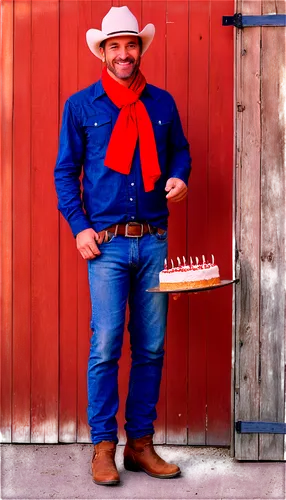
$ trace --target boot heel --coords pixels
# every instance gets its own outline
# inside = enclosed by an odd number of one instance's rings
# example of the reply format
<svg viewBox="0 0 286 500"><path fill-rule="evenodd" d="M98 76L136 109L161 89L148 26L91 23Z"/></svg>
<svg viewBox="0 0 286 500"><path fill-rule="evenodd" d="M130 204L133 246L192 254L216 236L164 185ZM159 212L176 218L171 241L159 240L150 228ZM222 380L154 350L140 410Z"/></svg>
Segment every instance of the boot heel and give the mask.
<svg viewBox="0 0 286 500"><path fill-rule="evenodd" d="M137 472L141 470L133 460L129 458L124 458L124 468L129 471Z"/></svg>

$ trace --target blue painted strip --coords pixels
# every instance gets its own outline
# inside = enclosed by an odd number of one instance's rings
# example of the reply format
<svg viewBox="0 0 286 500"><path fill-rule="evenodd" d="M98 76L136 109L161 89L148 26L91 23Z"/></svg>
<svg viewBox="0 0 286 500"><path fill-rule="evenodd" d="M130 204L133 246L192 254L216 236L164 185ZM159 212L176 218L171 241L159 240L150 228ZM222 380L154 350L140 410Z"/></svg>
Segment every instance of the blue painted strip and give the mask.
<svg viewBox="0 0 286 500"><path fill-rule="evenodd" d="M286 14L277 14L273 15L253 16L242 16L242 21L243 27L256 26L286 26Z"/></svg>
<svg viewBox="0 0 286 500"><path fill-rule="evenodd" d="M284 27L286 26L286 14L263 15L259 16L244 16L239 13L232 16L223 16L222 21L223 26L234 26L238 28L253 27L263 26Z"/></svg>
<svg viewBox="0 0 286 500"><path fill-rule="evenodd" d="M238 421L235 423L236 431L241 434L250 433L257 433L266 434L264 433L273 434L286 434L286 423L272 422L250 421Z"/></svg>

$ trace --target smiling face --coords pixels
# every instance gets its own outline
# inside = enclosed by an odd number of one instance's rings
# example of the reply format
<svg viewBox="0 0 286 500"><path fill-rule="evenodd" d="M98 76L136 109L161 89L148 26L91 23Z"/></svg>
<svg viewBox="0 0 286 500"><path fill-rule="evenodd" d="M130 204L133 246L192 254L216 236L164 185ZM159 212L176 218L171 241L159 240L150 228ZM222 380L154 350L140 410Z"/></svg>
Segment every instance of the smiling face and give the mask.
<svg viewBox="0 0 286 500"><path fill-rule="evenodd" d="M120 37L114 37L106 40L105 43L104 48L100 48L102 59L106 64L109 75L123 85L128 86L132 81L140 65L141 55L141 46L138 37L134 36L122 36Z"/></svg>

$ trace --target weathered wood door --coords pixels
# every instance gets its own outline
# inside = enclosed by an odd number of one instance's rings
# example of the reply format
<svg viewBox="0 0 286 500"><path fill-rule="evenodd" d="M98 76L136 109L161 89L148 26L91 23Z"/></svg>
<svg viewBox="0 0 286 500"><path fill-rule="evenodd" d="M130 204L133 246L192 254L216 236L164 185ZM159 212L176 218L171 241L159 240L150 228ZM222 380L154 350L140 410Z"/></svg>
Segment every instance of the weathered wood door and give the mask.
<svg viewBox="0 0 286 500"><path fill-rule="evenodd" d="M237 59L236 80L237 121L236 214L237 275L241 281L237 288L236 303L236 367L234 377L235 421L285 422L285 288L286 281L285 268L285 211L286 204L285 181L286 81L285 27L252 27L238 31L236 50ZM283 434L235 434L235 457L244 460L285 460L285 440ZM237 11L245 15L286 14L286 1L260 1L238 2Z"/></svg>
<svg viewBox="0 0 286 500"><path fill-rule="evenodd" d="M100 27L102 18L112 5L128 5L137 17L141 27L151 21L157 27L154 42L143 58L142 69L149 82L169 90L176 99L185 132L192 145L193 167L188 200L171 207L169 256L215 256L224 279L232 276L233 105L233 30L222 28L221 15L233 13L233 0L127 0L1 0L1 66L2 70L1 107L2 215L1 224L2 308L2 416L1 429L3 442L87 442L89 438L86 416L86 366L89 348L89 297L85 262L79 257L68 225L58 214L53 178L62 105L68 96L98 79L101 73L101 64L90 52L85 41L86 29ZM223 289L188 298L185 294L178 302L171 301L166 346L166 359L156 427L156 442L225 445L230 444L232 290ZM127 333L120 368L120 438L123 438L124 407L129 369L129 349Z"/></svg>

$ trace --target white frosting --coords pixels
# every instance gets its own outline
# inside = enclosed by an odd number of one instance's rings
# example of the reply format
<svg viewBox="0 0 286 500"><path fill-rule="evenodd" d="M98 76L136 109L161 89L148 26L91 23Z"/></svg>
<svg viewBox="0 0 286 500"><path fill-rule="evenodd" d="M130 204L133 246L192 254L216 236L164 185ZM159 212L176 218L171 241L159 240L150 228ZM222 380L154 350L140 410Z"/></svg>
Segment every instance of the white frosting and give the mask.
<svg viewBox="0 0 286 500"><path fill-rule="evenodd" d="M200 281L213 279L215 278L219 278L219 268L215 264L210 267L206 268L201 268L198 266L193 266L192 268L189 266L176 267L171 270L167 270L159 272L159 279L160 283L179 283Z"/></svg>

